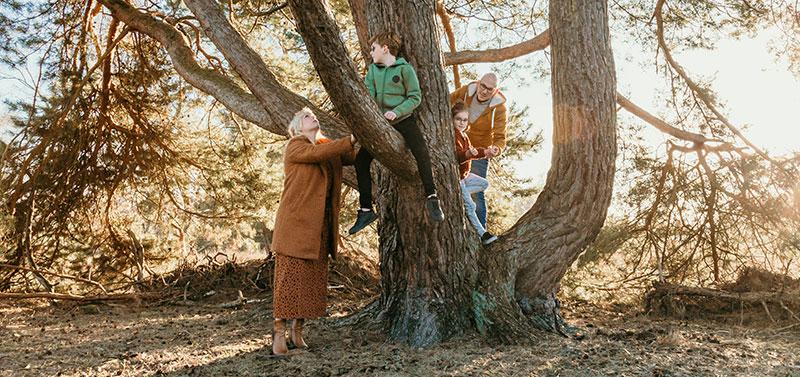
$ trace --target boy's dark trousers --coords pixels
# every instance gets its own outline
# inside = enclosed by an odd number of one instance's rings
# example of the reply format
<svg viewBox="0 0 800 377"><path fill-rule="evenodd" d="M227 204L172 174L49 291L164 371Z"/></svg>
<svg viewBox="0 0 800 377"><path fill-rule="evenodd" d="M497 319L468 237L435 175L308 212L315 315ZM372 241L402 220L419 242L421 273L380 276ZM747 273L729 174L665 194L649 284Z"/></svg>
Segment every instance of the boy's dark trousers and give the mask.
<svg viewBox="0 0 800 377"><path fill-rule="evenodd" d="M392 126L401 134L416 160L426 196L436 193L431 167L430 156L429 152L422 134L418 127L415 115L412 115L396 124ZM359 201L361 208L372 208L372 183L370 169L373 157L367 149L362 147L357 154L355 161L355 167L357 178L360 197Z"/></svg>

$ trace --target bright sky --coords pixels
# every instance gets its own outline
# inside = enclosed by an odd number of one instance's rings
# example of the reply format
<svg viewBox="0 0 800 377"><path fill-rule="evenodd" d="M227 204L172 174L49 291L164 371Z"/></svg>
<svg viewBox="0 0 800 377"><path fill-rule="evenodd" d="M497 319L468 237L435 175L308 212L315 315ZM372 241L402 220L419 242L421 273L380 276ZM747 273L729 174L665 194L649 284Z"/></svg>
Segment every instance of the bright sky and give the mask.
<svg viewBox="0 0 800 377"><path fill-rule="evenodd" d="M744 131L751 141L776 156L800 150L800 81L788 71L786 61L776 61L776 56L768 50L769 41L777 35L766 31L753 38L720 41L714 50L693 50L680 53L673 53L676 59L695 80L705 76L715 78L713 86L721 102L725 105L724 112L732 123L740 128L750 126ZM552 141L552 104L550 96L550 77L537 80L529 80L523 87L512 81L500 83L510 101L521 106L527 105L534 128L543 130L544 148L515 166L521 175L533 178L536 185L543 185L550 162ZM641 62L652 62L652 56L643 56L639 48L614 40L613 46L617 71L618 91L653 114L664 115L664 105L658 100L659 94L666 93L667 87L664 78L656 73L652 63L642 67ZM654 144L662 143L667 138L647 124L645 140ZM617 114L622 121L644 123L632 116L623 109ZM479 64L474 66L478 72L483 73L492 70L492 64ZM539 52L531 59L544 59L543 53Z"/></svg>

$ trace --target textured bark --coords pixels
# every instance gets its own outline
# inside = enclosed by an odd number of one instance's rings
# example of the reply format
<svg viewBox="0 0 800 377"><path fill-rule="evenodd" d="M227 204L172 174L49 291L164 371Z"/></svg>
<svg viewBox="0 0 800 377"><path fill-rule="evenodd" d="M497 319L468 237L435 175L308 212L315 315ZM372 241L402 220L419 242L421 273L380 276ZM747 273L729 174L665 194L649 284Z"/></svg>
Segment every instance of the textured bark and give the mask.
<svg viewBox="0 0 800 377"><path fill-rule="evenodd" d="M379 193L377 200L381 216L379 229L382 293L379 302L379 309L390 336L413 345L428 345L461 333L473 328L472 293L476 285L477 271L477 235L465 221L455 161L453 129L449 113L449 98L445 76L441 64L440 38L436 26L435 0L412 1L372 0L366 12L371 34L392 28L403 38L404 50L403 56L415 67L424 96L422 103L416 111L419 126L426 137L431 156L437 190L447 219L442 223L431 223L424 208L423 192L419 183L401 181L384 169L377 169Z"/></svg>
<svg viewBox="0 0 800 377"><path fill-rule="evenodd" d="M447 38L451 56L457 52L457 49L455 37L449 16L442 0L437 0L437 13L440 19ZM461 82L459 70L459 66L456 64L452 64L454 89L461 87Z"/></svg>
<svg viewBox="0 0 800 377"><path fill-rule="evenodd" d="M595 238L603 224L610 204L615 169L616 147L615 71L608 30L607 5L606 1L551 0L549 13L550 21L554 135L553 155L545 186L534 205L509 232L502 246L518 258L519 272L516 277L516 292L518 300L526 312L538 312L551 306L552 298L563 275L587 245Z"/></svg>
<svg viewBox="0 0 800 377"><path fill-rule="evenodd" d="M340 31L323 0L294 0L289 2L298 25L298 29L303 37L314 65L328 93L333 93L330 98L340 114L346 114L344 119L362 145L367 148L378 161L398 175L408 178L415 176L416 166L413 162L413 157L404 145L402 138L388 123L380 112L376 102L371 99L362 79L358 74L340 37Z"/></svg>

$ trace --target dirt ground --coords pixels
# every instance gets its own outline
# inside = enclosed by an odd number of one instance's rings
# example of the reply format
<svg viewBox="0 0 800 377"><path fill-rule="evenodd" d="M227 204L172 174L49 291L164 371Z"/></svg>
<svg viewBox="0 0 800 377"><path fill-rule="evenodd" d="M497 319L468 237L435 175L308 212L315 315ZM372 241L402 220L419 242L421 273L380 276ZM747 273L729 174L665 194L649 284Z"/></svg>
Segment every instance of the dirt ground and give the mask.
<svg viewBox="0 0 800 377"><path fill-rule="evenodd" d="M630 376L800 376L800 325L782 329L777 326L756 328L705 322L690 322L651 318L640 315L599 309L588 304L568 303L567 319L587 334L583 340L567 339L554 335L538 333L532 346L490 346L476 335L454 340L426 349L415 349L389 341L377 331L337 326L334 318L314 321L310 324L307 339L312 348L283 360L264 358L269 353L271 316L270 301L248 304L238 310L218 307L218 302L235 298L234 294L219 294L216 298L190 306L172 305L88 305L6 302L0 304L0 376L427 376L436 375L469 376L592 376L607 375ZM355 303L333 299L331 312L341 311Z"/></svg>

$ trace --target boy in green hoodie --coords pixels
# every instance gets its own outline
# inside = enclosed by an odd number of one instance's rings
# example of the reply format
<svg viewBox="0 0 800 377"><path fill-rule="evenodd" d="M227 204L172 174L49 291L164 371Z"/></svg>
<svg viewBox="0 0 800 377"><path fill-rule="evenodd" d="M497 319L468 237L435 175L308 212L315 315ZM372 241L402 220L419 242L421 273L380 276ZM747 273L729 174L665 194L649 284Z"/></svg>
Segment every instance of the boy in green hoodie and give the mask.
<svg viewBox="0 0 800 377"><path fill-rule="evenodd" d="M413 112L420 103L422 95L415 70L404 58L396 58L402 43L400 37L391 30L373 36L370 40L373 63L369 66L365 81L366 86L387 120L401 134L416 160L426 196L426 206L433 220L443 222L444 216L439 203L433 178L429 152ZM355 165L360 197L360 207L355 225L348 232L354 234L378 218L372 207L372 185L370 168L373 157L367 149L362 147L356 156Z"/></svg>

